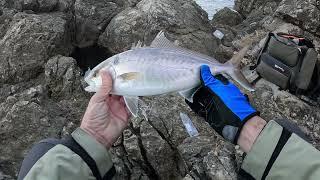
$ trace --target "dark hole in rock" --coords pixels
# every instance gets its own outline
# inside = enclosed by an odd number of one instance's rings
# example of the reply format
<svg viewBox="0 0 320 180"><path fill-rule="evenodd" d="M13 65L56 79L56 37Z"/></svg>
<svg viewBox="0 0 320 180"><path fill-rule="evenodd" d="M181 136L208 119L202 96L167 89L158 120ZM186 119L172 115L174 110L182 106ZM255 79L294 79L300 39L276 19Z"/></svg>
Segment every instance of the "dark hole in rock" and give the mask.
<svg viewBox="0 0 320 180"><path fill-rule="evenodd" d="M93 46L82 48L76 47L72 54L70 55L75 59L76 59L78 65L81 69L84 76L84 74L88 69L88 68L92 69L100 63L113 55L105 48L97 45L93 45Z"/></svg>

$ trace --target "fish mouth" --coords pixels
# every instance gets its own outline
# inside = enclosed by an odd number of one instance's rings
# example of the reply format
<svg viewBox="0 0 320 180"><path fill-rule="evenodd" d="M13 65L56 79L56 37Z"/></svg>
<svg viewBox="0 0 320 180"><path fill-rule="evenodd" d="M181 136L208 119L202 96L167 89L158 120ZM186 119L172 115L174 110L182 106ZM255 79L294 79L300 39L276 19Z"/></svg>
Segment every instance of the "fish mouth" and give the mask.
<svg viewBox="0 0 320 180"><path fill-rule="evenodd" d="M102 84L102 77L101 79L100 75L97 77L93 77L91 76L93 75L89 76L84 79L88 86L84 88L85 91L90 92L97 92L100 87ZM113 80L117 79L116 78L116 72L115 68L111 65L107 65L109 66L102 68L99 70L98 71L104 71L108 73L109 73ZM97 71L93 69L92 72Z"/></svg>

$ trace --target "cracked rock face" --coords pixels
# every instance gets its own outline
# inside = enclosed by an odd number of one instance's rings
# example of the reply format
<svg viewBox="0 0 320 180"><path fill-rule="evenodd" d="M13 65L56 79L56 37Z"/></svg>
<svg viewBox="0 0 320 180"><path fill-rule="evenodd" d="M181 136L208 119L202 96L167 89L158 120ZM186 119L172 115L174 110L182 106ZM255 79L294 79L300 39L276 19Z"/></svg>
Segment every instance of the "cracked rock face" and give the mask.
<svg viewBox="0 0 320 180"><path fill-rule="evenodd" d="M6 33L0 41L0 83L13 83L31 79L35 77L43 70L43 66L49 57L57 53L65 54L69 54L72 50L70 39L70 35L68 27L69 23L66 16L60 13L50 14L41 14L41 15L21 13L14 14L14 16L10 25Z"/></svg>
<svg viewBox="0 0 320 180"><path fill-rule="evenodd" d="M315 34L320 37L320 4L317 5L317 4L316 0L285 0L280 3L280 4L276 12L276 16L286 21L299 26L303 29L307 31Z"/></svg>
<svg viewBox="0 0 320 180"><path fill-rule="evenodd" d="M109 49L113 53L118 53L131 48L132 44L142 40L145 44L150 44L156 35L160 30L167 30L172 35L174 39L177 39L182 46L207 54L212 55L214 54L214 48L218 43L216 39L211 34L212 29L208 21L207 15L194 1L190 0L185 1L185 0L172 1L168 0L142 0L134 7L126 9L113 18L107 27L104 33L99 37L99 44Z"/></svg>
<svg viewBox="0 0 320 180"><path fill-rule="evenodd" d="M46 63L45 68L45 77L46 83L49 89L50 96L56 98L64 98L67 96L71 96L76 92L83 92L83 88L80 80L81 78L80 74L80 70L77 64L76 60L70 57L66 57L59 55L52 58Z"/></svg>
<svg viewBox="0 0 320 180"><path fill-rule="evenodd" d="M82 48L87 47L93 45L97 42L99 36L113 17L122 10L124 9L125 3L123 0L113 1L115 0L100 1L102 0L76 0L74 5L76 18L76 38L77 46Z"/></svg>

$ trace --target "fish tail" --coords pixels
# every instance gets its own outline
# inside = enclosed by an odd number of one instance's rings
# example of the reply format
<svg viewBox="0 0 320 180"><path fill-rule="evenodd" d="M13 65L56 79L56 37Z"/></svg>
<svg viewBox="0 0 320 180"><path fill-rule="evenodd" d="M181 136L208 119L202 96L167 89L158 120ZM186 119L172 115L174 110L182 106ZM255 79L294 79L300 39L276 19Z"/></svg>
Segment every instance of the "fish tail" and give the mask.
<svg viewBox="0 0 320 180"><path fill-rule="evenodd" d="M242 87L251 92L254 91L255 91L251 84L248 81L242 73L240 69L236 68L232 68L234 69L230 70L227 72L230 77L242 86Z"/></svg>
<svg viewBox="0 0 320 180"><path fill-rule="evenodd" d="M234 80L238 83L244 88L249 91L254 91L254 89L242 73L240 69L241 60L243 59L249 49L250 46L247 46L242 49L235 55L232 57L233 58L224 64L231 67L226 73Z"/></svg>

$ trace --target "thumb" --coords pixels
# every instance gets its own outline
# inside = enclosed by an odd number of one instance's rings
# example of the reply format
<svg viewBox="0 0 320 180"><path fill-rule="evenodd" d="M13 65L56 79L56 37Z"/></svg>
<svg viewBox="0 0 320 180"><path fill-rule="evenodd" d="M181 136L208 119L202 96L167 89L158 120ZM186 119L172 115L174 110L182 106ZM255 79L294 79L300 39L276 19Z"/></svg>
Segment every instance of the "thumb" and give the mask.
<svg viewBox="0 0 320 180"><path fill-rule="evenodd" d="M203 85L208 86L209 84L216 85L221 85L222 83L211 74L211 71L209 66L207 65L202 65L200 69L201 79L201 83L202 81Z"/></svg>
<svg viewBox="0 0 320 180"><path fill-rule="evenodd" d="M102 80L102 84L100 88L92 98L93 101L96 102L101 102L105 100L108 96L110 92L112 89L112 83L113 81L111 75L105 71L101 70L100 70L99 74Z"/></svg>

